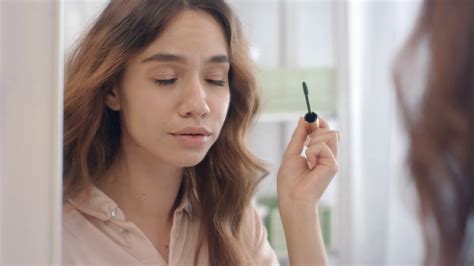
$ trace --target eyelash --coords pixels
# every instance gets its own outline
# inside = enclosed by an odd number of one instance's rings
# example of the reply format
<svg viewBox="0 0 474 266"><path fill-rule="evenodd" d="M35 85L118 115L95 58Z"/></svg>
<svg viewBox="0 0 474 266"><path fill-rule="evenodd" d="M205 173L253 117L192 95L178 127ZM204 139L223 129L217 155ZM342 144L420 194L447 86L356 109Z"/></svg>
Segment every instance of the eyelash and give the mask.
<svg viewBox="0 0 474 266"><path fill-rule="evenodd" d="M155 80L155 83L158 85L164 86L171 85L175 83L177 79L175 77L174 79L160 80Z"/></svg>
<svg viewBox="0 0 474 266"><path fill-rule="evenodd" d="M165 86L174 84L177 80L177 78L173 78L175 79L159 80L155 80L156 85ZM219 86L223 86L225 85L225 81L223 80L216 80L206 79L206 81L213 85Z"/></svg>
<svg viewBox="0 0 474 266"><path fill-rule="evenodd" d="M206 81L214 85L219 86L223 86L225 85L225 81L223 80L216 80L206 79Z"/></svg>

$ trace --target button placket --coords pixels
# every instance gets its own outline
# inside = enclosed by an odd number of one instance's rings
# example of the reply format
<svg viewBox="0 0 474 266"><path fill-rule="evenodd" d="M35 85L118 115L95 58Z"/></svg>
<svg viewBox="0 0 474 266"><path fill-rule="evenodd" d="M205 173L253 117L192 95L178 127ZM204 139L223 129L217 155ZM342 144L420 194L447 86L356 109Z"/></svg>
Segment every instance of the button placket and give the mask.
<svg viewBox="0 0 474 266"><path fill-rule="evenodd" d="M130 232L128 229L123 229L121 232L121 234L124 239L128 239Z"/></svg>
<svg viewBox="0 0 474 266"><path fill-rule="evenodd" d="M119 226L121 227L118 232L118 235L121 240L122 243L129 248L131 248L131 244L133 235L132 236L133 232L131 229L124 226Z"/></svg>
<svg viewBox="0 0 474 266"><path fill-rule="evenodd" d="M126 229L126 222L122 221L122 216L121 211L119 207L115 207L111 212L111 221L114 225L119 227L118 234L119 236L122 240L124 245L128 246L130 245L130 241L131 233L129 229Z"/></svg>

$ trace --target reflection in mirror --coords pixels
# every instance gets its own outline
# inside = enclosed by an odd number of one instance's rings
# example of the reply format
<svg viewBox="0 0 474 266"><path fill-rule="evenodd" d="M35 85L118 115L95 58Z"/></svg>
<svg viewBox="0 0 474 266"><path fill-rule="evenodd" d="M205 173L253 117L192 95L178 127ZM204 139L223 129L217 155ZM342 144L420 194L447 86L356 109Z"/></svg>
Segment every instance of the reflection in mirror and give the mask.
<svg viewBox="0 0 474 266"><path fill-rule="evenodd" d="M269 69L258 77L276 78L283 74L282 84L276 83L278 92L277 99L286 94L294 99L269 105L261 100L253 65L264 47L250 46L233 9L224 2L130 2L110 1L81 35L78 42L68 51L64 96L64 235L63 258L65 263L106 263L150 260L155 263L247 265L274 264L327 263L326 245L330 243L330 208L320 199L337 171L337 149L340 136L323 117L310 124L298 118L299 111L290 84L303 76L318 88L334 92L334 73L320 69L333 67L330 55L313 62L295 53L296 61L290 60L292 40L303 35L289 35L290 31L278 32L283 45L275 50L281 58L272 64L259 64ZM251 153L263 148L249 144L246 136L261 109L266 117L258 122L275 120L271 126L282 126L276 167L265 164ZM298 3L290 13L285 5L277 4L277 21L289 29L291 16L301 12L301 18L311 18ZM269 174L274 183L252 201L259 181ZM329 101L327 105L320 104L321 113L334 114L334 97L327 93ZM283 252L276 252L268 238L274 239L273 246L284 237ZM130 253L117 248L115 242L130 246ZM270 83L262 81L264 91L275 91ZM246 2L234 2L234 9L246 8ZM183 257L174 250L184 250L193 256ZM331 1L320 6L330 11L333 6ZM111 252L118 253L113 259L105 255ZM78 246L91 248L78 253ZM185 236L179 233L183 230L189 233ZM100 247L94 248L88 243L94 243ZM322 21L328 23L326 15Z"/></svg>

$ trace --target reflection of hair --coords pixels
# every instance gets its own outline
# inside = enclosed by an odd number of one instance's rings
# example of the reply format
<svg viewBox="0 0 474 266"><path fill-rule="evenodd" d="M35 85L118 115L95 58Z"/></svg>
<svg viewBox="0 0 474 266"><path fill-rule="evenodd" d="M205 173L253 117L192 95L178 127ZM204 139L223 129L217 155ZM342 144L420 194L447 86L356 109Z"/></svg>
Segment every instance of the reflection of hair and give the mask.
<svg viewBox="0 0 474 266"><path fill-rule="evenodd" d="M181 10L186 8L204 11L213 16L223 27L229 46L230 67L229 76L231 99L227 117L220 136L203 160L197 166L185 170L185 181L190 183L190 178L195 179L197 195L191 194L199 202L202 222L201 239L206 241L211 265L252 265L249 247L238 236L239 228L245 208L249 206L251 197L259 179L267 173L262 164L249 151L243 142L247 130L252 123L259 109L259 101L252 64L249 56L248 45L242 36L240 24L231 10L223 1L207 0L196 1L190 0L175 1L163 0L153 1L112 1L106 8L86 35L80 41L69 59L66 70L64 113L64 198L71 197L86 191L93 184L97 183L106 170L117 153L120 143L120 119L117 113L105 107L105 95L120 78L129 59L154 41L170 20Z"/></svg>
<svg viewBox="0 0 474 266"><path fill-rule="evenodd" d="M415 116L408 111L411 107L403 99L409 97L400 81L408 76L395 72L399 100L402 107L409 134L409 161L413 179L419 195L421 220L423 225L426 248L426 265L472 265L474 246L474 202L474 1L458 0L447 1L441 0L425 1L418 26L400 57L397 68L400 69L422 39L428 40L430 63L428 71L428 78L423 96L418 108L420 114Z"/></svg>

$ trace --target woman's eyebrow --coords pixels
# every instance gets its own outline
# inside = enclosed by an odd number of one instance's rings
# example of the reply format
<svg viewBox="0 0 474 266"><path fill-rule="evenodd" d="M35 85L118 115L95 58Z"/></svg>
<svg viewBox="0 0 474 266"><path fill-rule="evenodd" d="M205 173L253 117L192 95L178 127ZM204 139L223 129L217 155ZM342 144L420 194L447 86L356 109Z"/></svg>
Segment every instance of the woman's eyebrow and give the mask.
<svg viewBox="0 0 474 266"><path fill-rule="evenodd" d="M229 59L227 55L215 55L217 56L213 56L207 61L210 63L229 63Z"/></svg>
<svg viewBox="0 0 474 266"><path fill-rule="evenodd" d="M187 63L186 57L182 56L173 54L157 53L141 61L141 63L156 62L172 62L183 63L183 64ZM209 58L208 63L229 63L229 59L227 55L216 55Z"/></svg>
<svg viewBox="0 0 474 266"><path fill-rule="evenodd" d="M168 54L158 53L159 54L155 54L141 61L141 63L156 62L171 62L186 63L186 59L182 56L172 54Z"/></svg>

